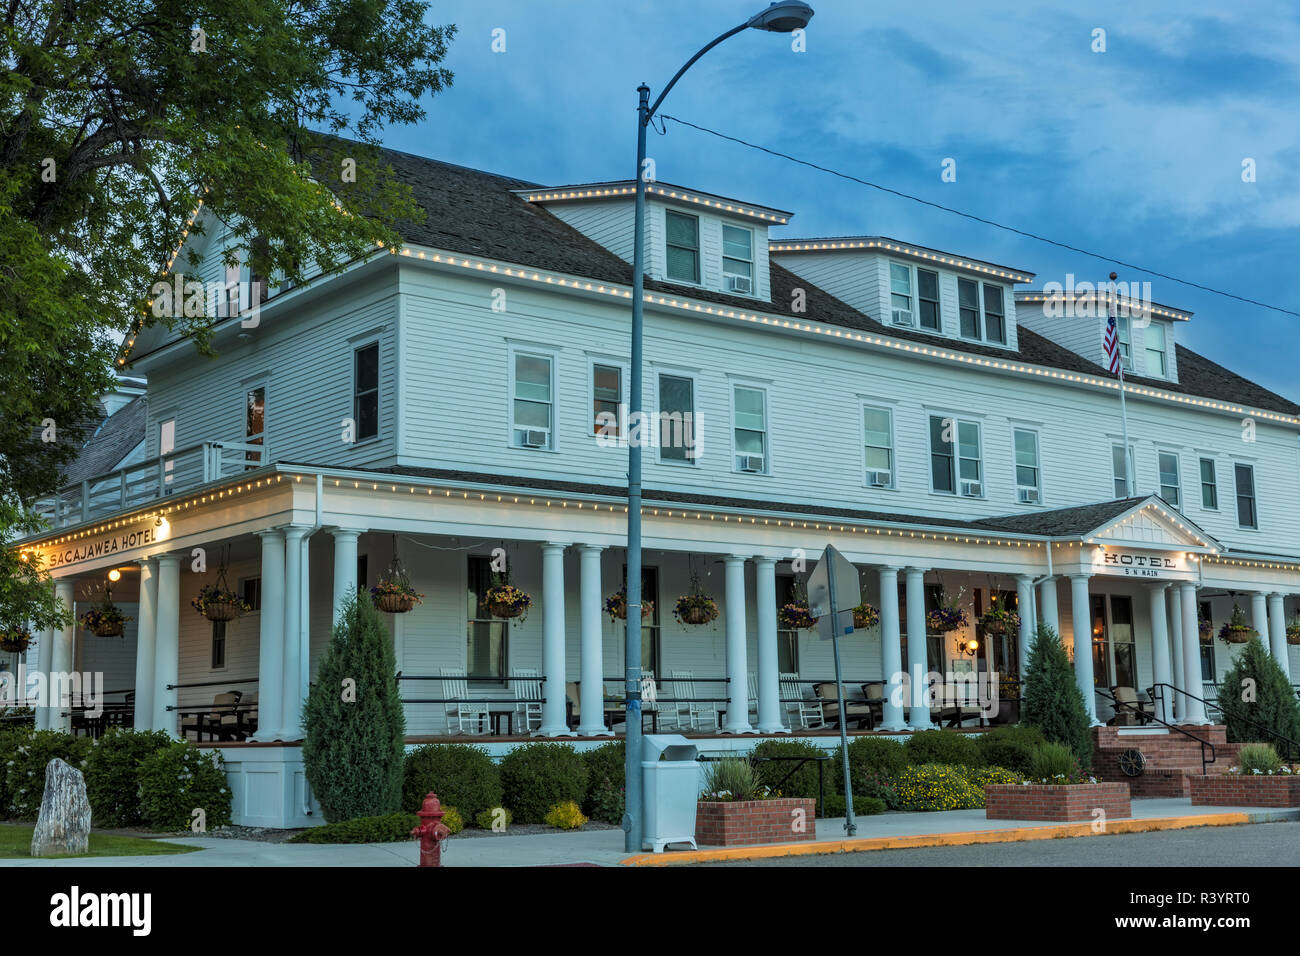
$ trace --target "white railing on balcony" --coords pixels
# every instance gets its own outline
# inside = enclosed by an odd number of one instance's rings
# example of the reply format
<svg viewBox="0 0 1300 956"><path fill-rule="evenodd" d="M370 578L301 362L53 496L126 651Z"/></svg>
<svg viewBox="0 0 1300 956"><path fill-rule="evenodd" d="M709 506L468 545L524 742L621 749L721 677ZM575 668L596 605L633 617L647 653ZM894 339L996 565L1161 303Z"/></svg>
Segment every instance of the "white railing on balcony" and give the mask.
<svg viewBox="0 0 1300 956"><path fill-rule="evenodd" d="M171 452L159 457L60 488L56 493L37 500L35 510L55 528L74 525L108 514L118 512L258 467L269 461L266 445L224 441L208 441Z"/></svg>

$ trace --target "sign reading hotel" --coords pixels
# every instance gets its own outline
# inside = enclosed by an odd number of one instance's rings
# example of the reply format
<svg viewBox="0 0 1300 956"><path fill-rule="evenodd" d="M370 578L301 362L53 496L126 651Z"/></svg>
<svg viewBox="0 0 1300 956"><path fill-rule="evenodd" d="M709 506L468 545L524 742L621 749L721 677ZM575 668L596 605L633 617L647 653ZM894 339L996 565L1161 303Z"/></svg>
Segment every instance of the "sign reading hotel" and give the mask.
<svg viewBox="0 0 1300 956"><path fill-rule="evenodd" d="M45 570L52 570L75 564L128 552L165 539L170 529L166 521L159 525L149 522L130 529L116 529L110 534L91 536L78 540L40 549Z"/></svg>
<svg viewBox="0 0 1300 956"><path fill-rule="evenodd" d="M1192 573L1185 556L1181 554L1139 552L1108 547L1100 553L1094 562L1098 573L1141 578L1166 578L1181 577Z"/></svg>

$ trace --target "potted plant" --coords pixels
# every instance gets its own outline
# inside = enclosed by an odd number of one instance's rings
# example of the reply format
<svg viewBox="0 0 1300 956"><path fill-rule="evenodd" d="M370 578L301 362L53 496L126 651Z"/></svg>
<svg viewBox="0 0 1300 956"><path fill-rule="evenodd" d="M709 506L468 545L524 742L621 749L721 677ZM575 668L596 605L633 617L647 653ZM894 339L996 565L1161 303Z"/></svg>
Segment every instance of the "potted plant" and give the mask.
<svg viewBox="0 0 1300 956"><path fill-rule="evenodd" d="M106 592L103 601L84 612L79 619L81 625L97 636L104 637L123 636L125 624L132 619L111 602L111 596Z"/></svg>
<svg viewBox="0 0 1300 956"><path fill-rule="evenodd" d="M626 584L617 591L605 599L604 610L610 615L612 621L627 620L627 607ZM641 616L644 621L653 614L654 605L653 601L643 599L641 605Z"/></svg>
<svg viewBox="0 0 1300 956"><path fill-rule="evenodd" d="M1220 629L1218 638L1226 644L1246 644L1257 632L1250 624L1245 613L1238 605L1234 603L1231 618Z"/></svg>
<svg viewBox="0 0 1300 956"><path fill-rule="evenodd" d="M940 595L938 606L926 614L926 623L928 631L938 633L946 633L961 629L967 626L968 621L965 610L960 604L964 591L964 587L954 596L950 596L945 592Z"/></svg>
<svg viewBox="0 0 1300 956"><path fill-rule="evenodd" d="M993 596L988 610L980 617L979 622L985 633L991 636L998 636L1008 633L1015 633L1019 631L1021 621L1017 612L1007 607Z"/></svg>
<svg viewBox="0 0 1300 956"><path fill-rule="evenodd" d="M27 650L31 641L31 634L27 629L19 627L12 627L0 630L0 650L12 653L21 653Z"/></svg>
<svg viewBox="0 0 1300 956"><path fill-rule="evenodd" d="M1300 645L1300 613L1287 624L1285 631L1287 643L1291 645Z"/></svg>
<svg viewBox="0 0 1300 956"><path fill-rule="evenodd" d="M809 606L806 599L797 598L782 606L778 611L780 627L785 630L810 630L816 627L816 619L811 616Z"/></svg>
<svg viewBox="0 0 1300 956"><path fill-rule="evenodd" d="M854 628L860 630L875 626L879 621L879 611L873 606L865 602L852 609Z"/></svg>
<svg viewBox="0 0 1300 956"><path fill-rule="evenodd" d="M503 577L497 576L483 594L483 601L492 616L505 619L524 618L531 606L532 598L528 593L506 581Z"/></svg>
<svg viewBox="0 0 1300 956"><path fill-rule="evenodd" d="M696 812L696 842L702 845L738 845L815 840L815 799L782 796L761 783L754 766L745 758L729 758L708 763L705 786L698 800Z"/></svg>
<svg viewBox="0 0 1300 956"><path fill-rule="evenodd" d="M719 617L719 610L715 599L704 592L697 577L692 574L691 591L677 598L673 610L674 617L680 623L695 626L711 623Z"/></svg>
<svg viewBox="0 0 1300 956"><path fill-rule="evenodd" d="M1210 636L1213 632L1213 625L1211 620L1203 616L1198 616L1198 626L1200 637L1204 638Z"/></svg>
<svg viewBox="0 0 1300 956"><path fill-rule="evenodd" d="M405 613L411 611L415 605L422 603L423 594L416 591L407 580L388 578L381 580L370 588L371 597L374 604L379 610L389 613Z"/></svg>
<svg viewBox="0 0 1300 956"><path fill-rule="evenodd" d="M251 606L227 586L223 570L219 571L217 581L203 586L191 602L193 608L210 621L229 621L246 612L251 611Z"/></svg>

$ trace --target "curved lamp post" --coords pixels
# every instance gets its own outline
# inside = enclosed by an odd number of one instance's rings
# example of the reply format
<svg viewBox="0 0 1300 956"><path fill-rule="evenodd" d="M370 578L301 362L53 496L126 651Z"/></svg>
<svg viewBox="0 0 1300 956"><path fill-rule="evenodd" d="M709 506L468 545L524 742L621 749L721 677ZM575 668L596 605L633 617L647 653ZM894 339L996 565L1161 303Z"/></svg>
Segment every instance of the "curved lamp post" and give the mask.
<svg viewBox="0 0 1300 956"><path fill-rule="evenodd" d="M771 3L768 8L710 42L689 59L664 88L653 104L649 105L649 88L643 83L639 88L632 307L630 407L628 420L636 437L629 441L627 564L626 600L627 604L625 657L626 733L625 783L626 809L624 821L626 851L634 853L642 851L643 815L641 763L641 632L641 472L640 435L645 433L642 412L643 297L644 249L646 129L661 103L685 72L708 51L736 34L750 28L783 34L805 27L815 13L808 4L794 0Z"/></svg>

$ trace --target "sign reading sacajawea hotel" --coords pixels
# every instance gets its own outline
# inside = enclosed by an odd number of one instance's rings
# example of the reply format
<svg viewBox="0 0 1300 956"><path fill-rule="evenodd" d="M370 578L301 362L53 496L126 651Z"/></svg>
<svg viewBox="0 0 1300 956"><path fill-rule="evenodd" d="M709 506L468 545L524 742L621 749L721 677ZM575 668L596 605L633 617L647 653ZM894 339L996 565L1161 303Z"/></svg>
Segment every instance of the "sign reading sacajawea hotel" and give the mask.
<svg viewBox="0 0 1300 956"><path fill-rule="evenodd" d="M949 718L927 695L927 674L1020 674L1038 620L1062 633L1090 711L1108 719L1107 689L1167 683L1205 695L1239 651L1199 639L1198 617L1222 623L1239 603L1285 669L1293 666L1284 631L1300 592L1299 406L1178 343L1191 313L1128 290L1116 294L1118 348L1126 366L1129 448L1124 448L1116 379L1101 363L1107 300L1081 284L1052 295L1025 269L886 237L789 238L791 212L688 187L650 183L646 221L646 413L683 424L644 450L644 671L658 686L660 729L731 735L809 732L822 721L815 685L833 671L829 642L783 626L777 611L807 584L801 557L832 545L861 571L863 599L879 610L879 622L843 640L845 683L855 697L886 685L875 729L902 732ZM339 603L352 588L371 588L398 562L424 602L385 619L392 631L411 736L471 739L499 728L504 749L531 735L597 738L624 729L618 698L623 626L602 611L623 583L627 453L607 423L627 420L634 183L609 182L549 188L388 150L383 155L428 214L396 247L294 287L272 286L255 322L219 318L210 359L157 325L127 338L122 367L147 378L147 394L105 422L137 421L139 450L123 474L90 475L50 496L51 531L17 545L48 556L60 595L72 603L120 571L112 596L132 615L125 638L99 639L74 629L38 636L25 664L34 670L69 661L133 692L134 726L179 732L179 711L210 712L215 694L240 691L240 717L223 748L240 824L282 826L313 824L300 756L301 706ZM202 254L195 281L223 283L229 228L198 206L174 267ZM209 622L188 605L221 568L254 609L231 622ZM484 596L494 579L494 551L504 555L509 582L533 598L527 616L501 618ZM718 602L718 621L696 627L670 612L697 587ZM960 593L968 624L955 632L927 632L927 611ZM986 635L978 620L994 603L1019 609L1021 629ZM1207 719L1195 700L1168 716L1193 723ZM40 726L68 725L69 713L49 707Z"/></svg>

